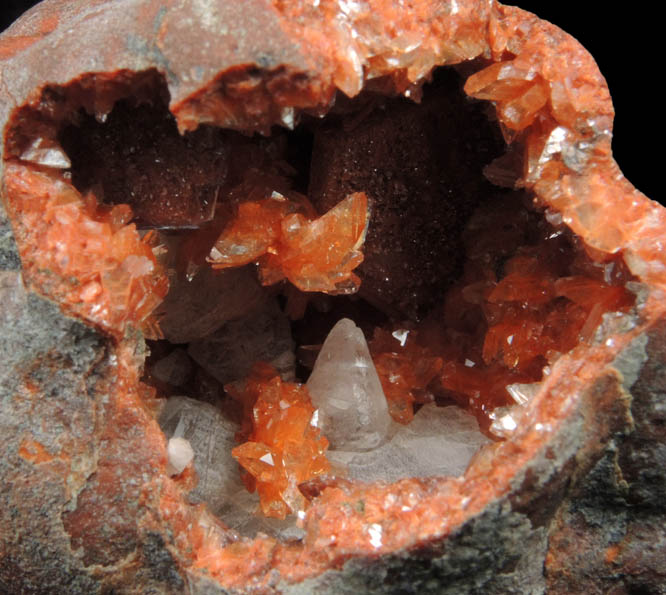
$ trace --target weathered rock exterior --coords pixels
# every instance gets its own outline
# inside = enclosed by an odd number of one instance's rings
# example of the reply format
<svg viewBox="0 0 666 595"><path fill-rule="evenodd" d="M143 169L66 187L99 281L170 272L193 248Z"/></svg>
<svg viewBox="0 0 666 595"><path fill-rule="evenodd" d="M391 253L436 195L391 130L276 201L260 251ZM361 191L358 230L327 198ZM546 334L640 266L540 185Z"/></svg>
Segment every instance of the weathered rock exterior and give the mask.
<svg viewBox="0 0 666 595"><path fill-rule="evenodd" d="M585 360L562 357L547 386L528 407L520 430L510 439L480 453L462 479L404 480L393 486L325 488L306 516L304 546L281 544L269 538L239 539L203 510L184 503L182 486L166 476L166 441L154 418L155 401L139 384L144 342L137 330L119 339L63 314L58 305L24 285L18 255L3 208L0 223L0 593L186 593L208 595L232 592L341 593L666 593L666 323L663 292L666 257L656 240L663 237L665 214L623 180L610 155L611 105L605 85L590 56L568 35L518 9L480 1L415 2L415 16L391 13L383 1L375 0L372 9L411 34L420 34L417 23L428 23L430 47L412 73L417 80L434 64L457 63L480 56L499 62L509 54L530 60L550 97L560 133L535 131L532 155L525 153L527 185L543 203L557 207L573 230L599 251L624 251L633 273L645 284L646 297L637 308L634 327L612 335L585 353ZM238 116L237 128L266 126L285 116L282 109L325 106L337 85L350 95L360 90L369 47L346 36L354 25L354 15L339 13L344 26L335 35L298 3L287 9L266 1L169 3L140 0L72 2L47 0L0 37L0 123L11 122L16 106L37 102L43 85L65 85L87 73L119 73L154 68L167 81L172 108L183 131L203 120L225 124L211 97L235 101L227 77L233 65L252 65L260 75L259 116L250 109ZM392 519L379 547L371 546L366 529ZM2 143L2 196L10 212L17 212L7 193L6 143ZM365 502L341 522L342 501ZM558 68L575 70L573 78L559 79ZM342 9L321 1L328 14ZM472 95L482 90L477 77Z"/></svg>

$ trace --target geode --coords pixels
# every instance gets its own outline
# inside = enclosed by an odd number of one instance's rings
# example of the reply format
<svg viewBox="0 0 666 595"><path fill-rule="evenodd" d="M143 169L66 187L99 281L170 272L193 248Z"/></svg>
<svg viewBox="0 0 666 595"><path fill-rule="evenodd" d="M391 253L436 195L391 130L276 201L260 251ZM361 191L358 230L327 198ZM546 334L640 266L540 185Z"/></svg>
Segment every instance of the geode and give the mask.
<svg viewBox="0 0 666 595"><path fill-rule="evenodd" d="M431 592L435 593L578 592L666 592L665 447L666 258L662 244L666 212L625 180L610 154L613 108L607 88L592 58L570 35L518 8L472 0L396 3L381 0L339 1L158 2L146 0L71 2L45 0L0 36L2 214L0 244L1 337L0 588L9 593ZM298 538L242 537L205 508L185 498L196 477L167 475L167 440L156 419L163 401L144 375L146 341L161 337L156 311L169 291L169 270L156 237L176 238L184 263L173 265L177 275L196 275L234 193L257 180L289 198L306 192L320 214L350 193L367 192L371 216L359 277L361 298L382 321L399 322L426 340L433 309L443 308L462 349L481 323L487 332L502 300L528 305L511 309L513 327L457 365L439 362L434 368L442 395L483 415L490 405L467 403L469 395L455 383L482 360L517 370L517 338L537 355L540 378L516 375L511 385L517 404L492 403L502 438L482 447L461 477L413 477L391 483L320 479L300 489L309 502ZM531 336L562 338L523 316L531 304L548 302L550 314L586 312L567 353L540 353ZM575 286L556 258L545 263L553 282L532 275L538 235L548 228L554 252L601 276L598 284ZM316 320L292 324L301 346L321 342ZM487 285L464 284L471 259L489 275ZM610 308L605 287L619 287L633 298ZM292 315L309 299L286 290ZM320 303L322 321L332 301Z"/></svg>

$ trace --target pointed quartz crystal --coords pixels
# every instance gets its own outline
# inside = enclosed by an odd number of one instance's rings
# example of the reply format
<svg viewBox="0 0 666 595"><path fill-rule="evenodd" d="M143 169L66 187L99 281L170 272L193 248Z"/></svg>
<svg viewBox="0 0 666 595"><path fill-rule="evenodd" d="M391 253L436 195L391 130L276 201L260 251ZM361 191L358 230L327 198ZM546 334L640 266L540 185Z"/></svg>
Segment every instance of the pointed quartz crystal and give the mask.
<svg viewBox="0 0 666 595"><path fill-rule="evenodd" d="M307 384L313 403L319 410L319 426L329 441L332 449L364 451L376 448L386 440L391 422L385 397L362 331L350 319L342 319L332 329L323 345Z"/></svg>

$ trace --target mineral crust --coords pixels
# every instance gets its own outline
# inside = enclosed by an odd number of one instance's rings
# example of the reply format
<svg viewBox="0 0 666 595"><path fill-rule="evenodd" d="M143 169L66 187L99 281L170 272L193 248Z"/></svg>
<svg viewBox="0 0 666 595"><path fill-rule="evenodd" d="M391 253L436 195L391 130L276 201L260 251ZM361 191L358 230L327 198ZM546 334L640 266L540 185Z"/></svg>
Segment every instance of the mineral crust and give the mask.
<svg viewBox="0 0 666 595"><path fill-rule="evenodd" d="M1 194L0 416L0 590L12 593L86 593L364 592L483 593L663 592L666 543L663 504L666 495L663 398L666 351L666 259L663 248L666 212L625 180L611 156L612 107L606 85L591 57L570 36L518 8L471 0L414 1L407 6L382 0L299 2L271 0L166 3L143 0L79 4L47 0L0 36ZM315 410L301 387L266 373L254 390L237 389L245 409L276 420L278 429L246 425L238 457L263 493L266 510L280 516L296 510L302 526L290 537L243 537L188 495L196 486L197 446L193 464L170 477L167 437L156 421L165 402L144 382L145 338L161 337L155 312L167 294L171 266L164 261L158 228L196 226L177 274L195 274L242 205L257 206L249 194L235 203L234 188L262 188L267 179L281 196L308 195L318 212L293 213L280 220L279 237L264 254L272 280L285 277L302 289L357 289L358 243L369 217L365 255L370 299L391 322L368 338L392 415L401 422L452 401L476 413L480 428L495 437L478 451L460 477L407 477L388 484L327 476L326 441L311 422ZM397 149L385 174L371 172L369 188L353 187L368 168L384 169L383 151L370 146L375 132L396 143L430 133L428 119L399 95L424 102L424 114L438 115L427 93L453 74L434 67L455 67L467 97L498 126L504 154L495 155L496 138L476 165L499 188L486 195L487 184L439 184L431 155ZM413 204L439 205L448 190L480 189L444 202L461 206L450 229L465 243L464 259L452 244L409 246L429 258L422 270L450 269L437 258L455 258L462 274L451 271L443 304L409 275L393 295L378 273L405 269L405 253L373 252L373 222L396 235L395 201L405 199L427 228L429 221ZM308 239L330 236L326 217L342 199L353 230L340 247ZM317 303L290 289L294 315ZM430 187L408 168L427 168ZM400 131L394 114L403 113L411 128ZM455 130L455 116L432 129ZM293 462L305 449L314 465ZM408 237L419 241L419 225L411 222ZM307 191L317 179L330 193ZM320 258L331 247L334 258L322 268ZM445 228L446 209L431 214ZM422 188L412 195L401 187L408 183ZM312 263L293 253L305 247ZM293 427L308 438L291 440Z"/></svg>

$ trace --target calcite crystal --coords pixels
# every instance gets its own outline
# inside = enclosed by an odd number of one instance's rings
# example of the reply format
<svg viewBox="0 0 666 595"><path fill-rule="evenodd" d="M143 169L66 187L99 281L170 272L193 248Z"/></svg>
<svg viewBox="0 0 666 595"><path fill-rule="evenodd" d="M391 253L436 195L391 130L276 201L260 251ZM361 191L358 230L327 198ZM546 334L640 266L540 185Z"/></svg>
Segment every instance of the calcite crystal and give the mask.
<svg viewBox="0 0 666 595"><path fill-rule="evenodd" d="M421 408L408 425L401 426L387 443L369 452L354 452L350 449L328 451L328 458L345 470L348 478L363 481L395 481L412 477L457 476L462 475L473 456L480 447L491 441L481 433L475 418L457 406L440 407L431 402Z"/></svg>
<svg viewBox="0 0 666 595"><path fill-rule="evenodd" d="M0 588L6 592L663 592L665 533L666 212L623 178L610 152L613 111L606 85L592 59L568 34L516 7L473 0L166 3L152 0L44 1L0 37ZM325 458L326 444L302 384L290 382L264 367L260 377L243 378L256 361L317 350L346 310L375 312L371 319L355 320L369 344L390 416L385 444L339 462L348 463L346 477ZM416 450L441 415L458 428L440 439L428 437L427 451L444 450L433 465L405 457L403 470L386 480L386 465L377 476L381 449ZM248 335L253 314L269 303L285 332L284 351L243 356L245 339L265 347L263 339ZM233 448L267 513L297 513L295 530L253 517L256 498L232 509L239 496L230 440L239 423L241 443ZM207 260L225 266L225 258L251 251L250 268L258 258L265 285L255 303L257 285L237 271L213 273ZM180 348L194 368L180 387L165 373L157 383L152 366ZM239 375L224 393L216 344L228 346ZM230 288L219 280L229 273L247 297L235 303L213 304ZM170 398L216 393L214 407L198 399L187 430L186 406ZM194 460L177 472L187 448L169 448L169 438L188 441ZM208 481L209 444L226 462ZM309 365L289 366L303 382ZM318 298L312 290L351 296ZM164 343L160 318L174 341Z"/></svg>
<svg viewBox="0 0 666 595"><path fill-rule="evenodd" d="M319 409L318 424L334 449L363 451L377 448L387 437L390 421L386 399L362 332L350 319L343 319L337 323L326 338L307 383L307 387L314 404Z"/></svg>

